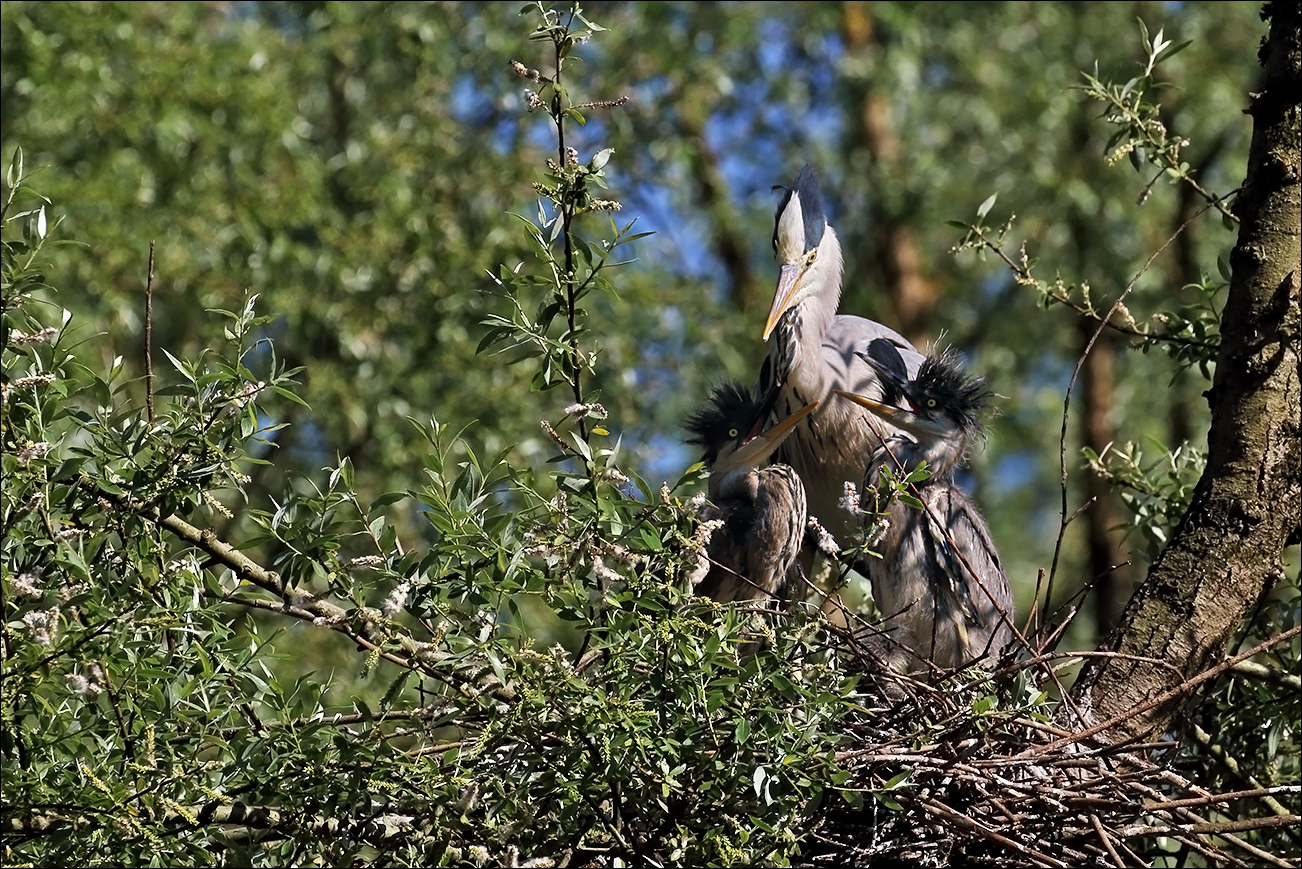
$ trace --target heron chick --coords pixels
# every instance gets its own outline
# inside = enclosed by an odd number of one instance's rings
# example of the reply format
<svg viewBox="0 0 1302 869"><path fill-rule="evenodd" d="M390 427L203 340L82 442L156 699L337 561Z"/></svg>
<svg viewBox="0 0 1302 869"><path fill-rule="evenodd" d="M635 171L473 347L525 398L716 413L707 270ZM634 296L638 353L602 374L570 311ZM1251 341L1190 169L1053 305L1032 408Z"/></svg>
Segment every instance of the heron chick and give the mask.
<svg viewBox="0 0 1302 869"><path fill-rule="evenodd" d="M782 600L799 574L798 557L806 529L807 508L804 488L794 471L784 464L766 465L773 453L818 403L809 403L770 428L763 429L775 395L757 396L739 383L724 383L715 388L707 405L685 424L691 436L687 442L704 447L703 459L710 472L707 494L710 502L701 512L701 520L718 520L721 524L712 534L706 550L710 569L696 585L695 592L721 602L757 600L772 596Z"/></svg>
<svg viewBox="0 0 1302 869"><path fill-rule="evenodd" d="M1012 642L1012 593L985 522L955 480L956 471L973 442L984 435L983 420L992 394L980 378L967 375L950 352L928 354L914 378L905 378L906 365L891 341L873 340L861 357L880 374L887 402L839 390L838 394L890 424L894 429L869 456L863 479L877 483L883 468L890 467L896 479L902 479L925 462L931 476L913 485L923 510L894 499L875 512L885 513L886 531L878 547L881 557L866 559L875 602L885 621L873 651L893 669L914 672L925 669L928 661L944 669L965 666L987 655L997 656Z"/></svg>

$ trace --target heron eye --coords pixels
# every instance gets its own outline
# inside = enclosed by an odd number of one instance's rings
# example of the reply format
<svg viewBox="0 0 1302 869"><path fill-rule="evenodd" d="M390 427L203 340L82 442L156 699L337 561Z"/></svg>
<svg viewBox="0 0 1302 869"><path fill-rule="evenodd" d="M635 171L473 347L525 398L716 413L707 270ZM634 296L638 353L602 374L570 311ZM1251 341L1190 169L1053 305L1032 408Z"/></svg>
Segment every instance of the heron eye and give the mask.
<svg viewBox="0 0 1302 869"><path fill-rule="evenodd" d="M929 398L927 401L927 407L930 409L934 409L937 403L934 398Z"/></svg>
<svg viewBox="0 0 1302 869"><path fill-rule="evenodd" d="M818 255L818 250L814 249L807 254L806 261L806 265L809 266L813 264L816 260Z"/></svg>
<svg viewBox="0 0 1302 869"><path fill-rule="evenodd" d="M731 428L728 433L728 437L734 439L738 437L740 433L737 428Z"/></svg>

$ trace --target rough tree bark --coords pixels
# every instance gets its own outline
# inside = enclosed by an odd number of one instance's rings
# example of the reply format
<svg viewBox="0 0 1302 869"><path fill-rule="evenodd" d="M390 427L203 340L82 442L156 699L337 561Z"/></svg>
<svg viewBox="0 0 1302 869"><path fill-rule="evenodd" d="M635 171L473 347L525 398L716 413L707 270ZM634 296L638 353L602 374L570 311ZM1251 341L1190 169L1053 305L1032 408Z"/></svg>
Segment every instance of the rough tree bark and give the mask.
<svg viewBox="0 0 1302 869"><path fill-rule="evenodd" d="M1206 669L1223 655L1226 641L1250 608L1282 574L1282 549L1299 541L1302 509L1299 372L1302 209L1299 196L1302 71L1302 7L1291 3L1269 3L1262 14L1271 24L1260 54L1265 84L1247 111L1255 120L1246 178L1234 208L1242 223L1231 257L1232 277L1222 325L1222 339L1213 386L1208 395L1212 414L1207 465L1186 515L1125 611L1119 626L1102 648L1135 657L1096 658L1085 668L1072 693L1086 728L1110 723L1098 736L1110 744L1163 730L1190 698L1182 692L1141 713L1128 715Z"/></svg>

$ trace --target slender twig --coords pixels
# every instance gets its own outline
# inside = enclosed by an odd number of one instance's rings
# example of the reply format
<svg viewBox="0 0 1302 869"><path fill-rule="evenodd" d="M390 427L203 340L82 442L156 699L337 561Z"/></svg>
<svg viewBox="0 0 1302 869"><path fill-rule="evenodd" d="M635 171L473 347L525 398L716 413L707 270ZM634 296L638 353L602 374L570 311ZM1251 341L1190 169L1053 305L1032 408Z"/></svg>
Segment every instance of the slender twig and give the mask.
<svg viewBox="0 0 1302 869"><path fill-rule="evenodd" d="M144 359L146 387L146 397L147 419L152 424L155 419L154 388L154 379L152 363L152 284L154 276L155 256L155 242L151 241L149 251L148 269L145 296L145 336Z"/></svg>
<svg viewBox="0 0 1302 869"><path fill-rule="evenodd" d="M1246 790L1194 798L1153 802L1145 807L1148 811L1193 807L1268 796L1280 793L1299 793L1299 785L1285 786L1263 787ZM1280 816L1288 816L1292 813L1284 811Z"/></svg>
<svg viewBox="0 0 1302 869"><path fill-rule="evenodd" d="M1291 826L1302 824L1302 815L1290 815L1240 819L1234 821L1145 826L1141 825L1121 829L1118 834L1128 837L1150 835L1168 835L1174 831L1189 833L1218 835L1236 832Z"/></svg>
<svg viewBox="0 0 1302 869"><path fill-rule="evenodd" d="M1256 778L1242 770L1236 758L1231 755L1220 745L1214 743L1210 735L1195 723L1191 727L1190 732L1196 742L1235 778L1265 794L1263 801L1274 814L1281 816L1291 814L1286 808L1269 794L1275 792L1288 792L1264 788Z"/></svg>
<svg viewBox="0 0 1302 869"><path fill-rule="evenodd" d="M1283 867L1296 867L1296 863L1290 863L1231 834L1227 834L1222 837L1223 841L1251 854L1260 862ZM1212 795L1193 785L1171 771L1165 769L1162 773L1162 778L1176 786L1200 793L1204 796ZM1136 785L1137 790L1151 799L1158 802L1165 800L1165 796L1156 790L1141 783ZM1173 811L1192 823L1201 823L1204 819L1186 808L1177 808ZM1189 840L1176 836L1172 836L1205 854L1207 852L1194 840ZM1157 808L1153 811L1163 811Z"/></svg>
<svg viewBox="0 0 1302 869"><path fill-rule="evenodd" d="M307 717L282 721L257 722L262 730L291 729L308 725L319 727L334 726L343 727L367 722L382 723L386 721L425 721L435 718L447 709L446 705L440 704L405 710L392 710L369 717L361 714L336 714L327 718L319 717ZM219 729L217 733L224 739L228 739L249 729L245 726L233 726ZM161 741L165 744L176 745L192 741L195 737L187 733ZM461 743L451 743L442 747L454 747Z"/></svg>
<svg viewBox="0 0 1302 869"><path fill-rule="evenodd" d="M1125 864L1117 853L1112 843L1111 838L1108 833L1104 828L1097 814L1091 813L1089 817L1093 827L1103 845L1113 862L1113 865L1119 869L1124 869Z"/></svg>
<svg viewBox="0 0 1302 869"><path fill-rule="evenodd" d="M145 508L126 497L103 490L96 490L100 496L171 532L185 541L203 550L233 571L239 578L281 598L281 602L228 594L220 597L227 602L273 612L316 623L320 618L327 622L330 629L343 634L363 648L398 666L420 672L445 683L460 692L474 694L486 693L503 702L515 702L515 692L494 677L480 681L483 668L459 662L453 654L428 647L409 658L387 651L347 623L348 612L338 605L319 599L310 592L291 586L275 572L264 568L238 549L222 540L210 529L199 529L175 515L160 517L153 508ZM454 670L450 673L429 664L451 664Z"/></svg>
<svg viewBox="0 0 1302 869"><path fill-rule="evenodd" d="M1001 834L957 811L933 799L923 799L918 803L936 814L982 836L998 843L1016 852L1024 855L1036 861L1036 865L1050 867L1067 867L1069 864L1013 840Z"/></svg>
<svg viewBox="0 0 1302 869"><path fill-rule="evenodd" d="M579 404L583 402L580 353L577 332L577 291L571 226L574 216L574 208L572 202L561 203L561 212L565 265L564 279L567 295L567 321L569 334L571 379L574 401ZM565 140L564 113L556 113L554 117L558 141L558 162L563 173L568 164ZM564 57L562 42L556 41L556 72L554 80L556 88L559 93ZM585 417L578 417L577 422L581 439L586 441L589 435Z"/></svg>
<svg viewBox="0 0 1302 869"><path fill-rule="evenodd" d="M1056 539L1046 588L1045 605L1052 606L1052 592L1067 528L1071 520L1068 516L1068 475L1066 455L1071 401L1072 394L1085 362L1112 317L1156 259L1179 237L1191 223L1210 209L1211 204L1201 208L1181 224L1175 231L1147 260L1119 295L1095 329L1078 359L1064 394L1062 418L1060 433L1060 528Z"/></svg>
<svg viewBox="0 0 1302 869"><path fill-rule="evenodd" d="M1277 668L1270 668L1252 661L1242 661L1231 668L1237 674L1264 681L1268 681L1295 691L1302 691L1302 678Z"/></svg>

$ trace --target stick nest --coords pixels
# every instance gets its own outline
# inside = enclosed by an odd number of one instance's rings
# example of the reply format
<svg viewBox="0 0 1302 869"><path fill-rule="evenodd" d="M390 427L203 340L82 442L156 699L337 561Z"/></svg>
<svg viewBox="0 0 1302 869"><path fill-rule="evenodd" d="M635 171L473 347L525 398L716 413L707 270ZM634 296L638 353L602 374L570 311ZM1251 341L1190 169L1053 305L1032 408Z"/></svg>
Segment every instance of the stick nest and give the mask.
<svg viewBox="0 0 1302 869"><path fill-rule="evenodd" d="M1054 867L1183 865L1299 867L1298 786L1261 787L1228 793L1211 793L1177 771L1189 758L1179 739L1170 736L1145 744L1101 745L1073 741L1043 713L1049 710L1042 695L1030 696L1022 670L1015 666L964 683L962 673L934 687L899 675L870 672L865 679L864 704L868 712L849 731L851 743L838 758L853 773L846 785L864 796L861 806L830 805L798 864L806 866L861 866L899 863L927 867L970 865Z"/></svg>

